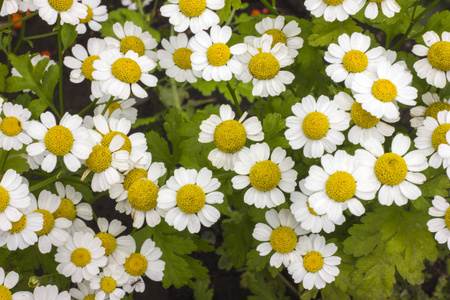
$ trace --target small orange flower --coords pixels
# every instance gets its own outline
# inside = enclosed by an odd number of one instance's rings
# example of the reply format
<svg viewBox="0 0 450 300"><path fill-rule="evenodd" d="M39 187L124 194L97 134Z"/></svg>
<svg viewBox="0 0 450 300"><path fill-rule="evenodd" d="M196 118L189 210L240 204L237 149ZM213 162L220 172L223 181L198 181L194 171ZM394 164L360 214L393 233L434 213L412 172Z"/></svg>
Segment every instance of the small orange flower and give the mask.
<svg viewBox="0 0 450 300"><path fill-rule="evenodd" d="M41 56L49 56L47 57L51 58L51 53L49 51L45 50L41 52L40 51Z"/></svg>
<svg viewBox="0 0 450 300"><path fill-rule="evenodd" d="M22 16L22 15L18 13L13 13L11 17L11 21L13 22L23 17ZM22 22L18 22L11 26L16 29L20 29L22 26Z"/></svg>
<svg viewBox="0 0 450 300"><path fill-rule="evenodd" d="M252 10L251 15L254 15L261 14L261 11L257 9L253 9L255 10Z"/></svg>

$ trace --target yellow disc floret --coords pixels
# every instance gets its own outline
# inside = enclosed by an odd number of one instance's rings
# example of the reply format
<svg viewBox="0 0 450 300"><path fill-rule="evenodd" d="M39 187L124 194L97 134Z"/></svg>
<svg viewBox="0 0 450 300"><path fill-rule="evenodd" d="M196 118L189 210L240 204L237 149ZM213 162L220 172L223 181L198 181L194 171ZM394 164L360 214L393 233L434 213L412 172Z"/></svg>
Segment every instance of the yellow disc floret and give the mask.
<svg viewBox="0 0 450 300"><path fill-rule="evenodd" d="M133 183L130 187L128 191L128 200L131 206L135 209L141 211L147 211L152 209L157 206L157 202L159 187L155 183L147 179L142 179Z"/></svg>
<svg viewBox="0 0 450 300"><path fill-rule="evenodd" d="M437 151L440 144L447 144L446 134L450 129L450 123L444 123L435 128L432 134L431 141L433 146Z"/></svg>
<svg viewBox="0 0 450 300"><path fill-rule="evenodd" d="M435 43L429 48L428 52L427 57L430 63L435 69L446 72L450 70L450 42L446 41L440 41Z"/></svg>
<svg viewBox="0 0 450 300"><path fill-rule="evenodd" d="M315 210L311 208L308 201L306 202L307 206L307 207L310 213L315 216L318 216L318 214L314 211Z"/></svg>
<svg viewBox="0 0 450 300"><path fill-rule="evenodd" d="M267 160L258 162L251 168L249 176L251 185L255 188L260 191L269 191L275 188L279 183L281 179L281 172L279 166L275 163L269 160Z"/></svg>
<svg viewBox="0 0 450 300"><path fill-rule="evenodd" d="M177 192L176 200L179 208L184 212L188 214L192 214L196 213L202 209L205 203L206 196L202 188L194 184L186 184L180 188Z"/></svg>
<svg viewBox="0 0 450 300"><path fill-rule="evenodd" d="M132 145L131 141L128 136L121 132L117 131L112 131L102 137L101 144L104 146L109 147L110 144L113 138L117 135L119 135L123 137L125 141L121 148L118 150L127 150L130 154L132 149Z"/></svg>
<svg viewBox="0 0 450 300"><path fill-rule="evenodd" d="M149 173L145 170L140 168L136 168L136 169L131 170L125 177L123 185L125 190L129 190L129 189L133 183L140 179L145 178L147 178L148 174Z"/></svg>
<svg viewBox="0 0 450 300"><path fill-rule="evenodd" d="M37 212L42 213L44 222L43 223L43 229L35 233L39 236L41 236L47 234L52 230L55 224L55 220L52 214L47 210L42 209L38 209L34 211Z"/></svg>
<svg viewBox="0 0 450 300"><path fill-rule="evenodd" d="M343 58L343 65L344 67L348 72L357 73L361 72L365 70L368 64L368 60L367 56L364 52L357 50L351 50L346 53Z"/></svg>
<svg viewBox="0 0 450 300"><path fill-rule="evenodd" d="M118 109L122 109L122 106L117 102L113 102L115 103L111 103L108 108L109 113L110 117L114 111Z"/></svg>
<svg viewBox="0 0 450 300"><path fill-rule="evenodd" d="M119 80L123 82L131 84L138 82L141 77L141 68L137 62L129 58L118 58L113 64L111 68L112 74Z"/></svg>
<svg viewBox="0 0 450 300"><path fill-rule="evenodd" d="M57 11L65 11L69 10L72 6L73 4L73 0L49 0L48 2L53 9Z"/></svg>
<svg viewBox="0 0 450 300"><path fill-rule="evenodd" d="M0 299L5 300L12 300L12 294L10 290L9 289L2 285L0 285Z"/></svg>
<svg viewBox="0 0 450 300"><path fill-rule="evenodd" d="M345 1L343 0L324 0L322 1L326 3L326 4L334 6L342 4Z"/></svg>
<svg viewBox="0 0 450 300"><path fill-rule="evenodd" d="M132 276L140 276L146 271L148 262L147 260L142 254L138 253L132 253L126 260L124 267L127 273L131 275Z"/></svg>
<svg viewBox="0 0 450 300"><path fill-rule="evenodd" d="M206 53L207 55L208 62L213 66L221 66L226 64L230 59L230 50L228 46L226 44L222 43L213 43L208 49Z"/></svg>
<svg viewBox="0 0 450 300"><path fill-rule="evenodd" d="M145 46L142 40L139 38L135 36L126 36L121 40L120 45L120 51L125 54L130 50L136 52L139 56L143 56L145 53Z"/></svg>
<svg viewBox="0 0 450 300"><path fill-rule="evenodd" d="M319 112L312 112L305 116L302 126L302 129L307 138L314 140L319 140L325 137L330 127L328 119L323 113Z"/></svg>
<svg viewBox="0 0 450 300"><path fill-rule="evenodd" d="M446 111L444 110L450 111L450 104L445 102L434 102L427 107L425 113L425 117L429 117L428 116L432 117L437 120L437 116L440 111Z"/></svg>
<svg viewBox="0 0 450 300"><path fill-rule="evenodd" d="M324 263L323 257L321 253L316 251L312 251L308 253L303 257L303 265L306 270L311 273L315 273L319 271L323 267Z"/></svg>
<svg viewBox="0 0 450 300"><path fill-rule="evenodd" d="M72 148L74 140L73 135L69 129L65 127L60 125L56 125L49 129L46 134L44 140L47 149L52 153L58 156L63 156L70 152Z"/></svg>
<svg viewBox="0 0 450 300"><path fill-rule="evenodd" d="M27 219L25 214L23 214L21 218L16 222L11 222L12 226L13 227L9 230L8 231L13 234L19 233L20 232L25 228L27 223Z"/></svg>
<svg viewBox="0 0 450 300"><path fill-rule="evenodd" d="M206 7L206 0L180 0L178 4L181 12L188 17L197 17L203 13L205 11Z"/></svg>
<svg viewBox="0 0 450 300"><path fill-rule="evenodd" d="M85 300L95 300L95 294L90 294L86 296L82 299Z"/></svg>
<svg viewBox="0 0 450 300"><path fill-rule="evenodd" d="M355 195L356 187L356 182L353 176L347 172L343 171L338 171L332 174L331 174L326 183L325 187L327 195L333 200L337 202L344 202L351 199Z"/></svg>
<svg viewBox="0 0 450 300"><path fill-rule="evenodd" d="M380 119L370 114L370 113L363 109L361 103L355 101L352 106L351 109L351 117L355 124L362 128L366 129L371 128L375 126L379 123Z"/></svg>
<svg viewBox="0 0 450 300"><path fill-rule="evenodd" d="M91 153L85 163L88 168L92 171L97 173L101 172L105 170L111 165L112 157L111 151L105 146L101 145L98 145L94 146Z"/></svg>
<svg viewBox="0 0 450 300"><path fill-rule="evenodd" d="M177 49L176 49L173 55L173 59L175 64L176 65L180 68L185 70L188 69L192 69L191 59L190 57L193 52L192 50L185 47Z"/></svg>
<svg viewBox="0 0 450 300"><path fill-rule="evenodd" d="M85 248L78 248L74 250L71 255L71 261L75 266L80 267L84 267L90 263L91 261L91 255L89 251Z"/></svg>
<svg viewBox="0 0 450 300"><path fill-rule="evenodd" d="M448 208L445 214L445 223L448 229L450 229L450 208Z"/></svg>
<svg viewBox="0 0 450 300"><path fill-rule="evenodd" d="M95 68L93 66L94 61L99 59L101 58L97 55L90 55L92 56L88 56L82 63L82 67L81 67L83 75L88 79L92 81L94 79L92 75L92 74L95 70Z"/></svg>
<svg viewBox="0 0 450 300"><path fill-rule="evenodd" d="M10 198L10 196L7 190L1 186L0 187L0 213L4 211L8 206Z"/></svg>
<svg viewBox="0 0 450 300"><path fill-rule="evenodd" d="M270 29L263 33L266 34L270 35L273 37L273 41L271 47L272 48L278 43L286 44L287 42L287 38L286 36L281 30L277 29Z"/></svg>
<svg viewBox="0 0 450 300"><path fill-rule="evenodd" d="M270 237L270 243L273 249L277 252L285 254L290 252L295 249L298 240L297 236L292 228L285 226L281 226L274 229Z"/></svg>
<svg viewBox="0 0 450 300"><path fill-rule="evenodd" d="M93 11L92 11L91 7L85 4L84 4L87 8L87 15L84 19L80 19L80 23L85 24L83 23L87 23L92 20L93 15Z"/></svg>
<svg viewBox="0 0 450 300"><path fill-rule="evenodd" d="M371 2L380 3L386 0L368 0Z"/></svg>
<svg viewBox="0 0 450 300"><path fill-rule="evenodd" d="M53 213L54 218L56 219L62 217L72 221L75 219L76 215L76 208L72 201L66 198L61 198L61 203L57 210Z"/></svg>
<svg viewBox="0 0 450 300"><path fill-rule="evenodd" d="M372 93L376 99L377 99L383 102L389 102L394 100L397 96L397 89L396 87L390 80L386 79L380 79L375 82L374 83L372 87Z"/></svg>
<svg viewBox="0 0 450 300"><path fill-rule="evenodd" d="M1 132L7 136L15 136L22 132L22 124L20 120L15 117L5 117L1 122L0 124L0 128Z"/></svg>
<svg viewBox="0 0 450 300"><path fill-rule="evenodd" d="M408 172L407 165L404 159L400 156L394 153L385 153L377 159L375 166L375 173L380 182L387 185L397 185L404 181Z"/></svg>
<svg viewBox="0 0 450 300"><path fill-rule="evenodd" d="M227 153L234 153L240 150L245 145L246 139L246 131L243 125L239 122L235 120L226 120L221 123L215 128L214 135L214 142L217 148L221 151Z"/></svg>
<svg viewBox="0 0 450 300"><path fill-rule="evenodd" d="M266 80L274 78L278 74L280 69L280 65L278 60L270 53L259 53L252 57L249 63L249 70L252 76L257 79L262 80Z"/></svg>
<svg viewBox="0 0 450 300"><path fill-rule="evenodd" d="M104 248L105 248L105 254L106 256L111 254L112 253L113 253L117 246L117 241L115 237L109 233L105 232L100 232L96 234L95 237L99 238L102 242L101 246Z"/></svg>
<svg viewBox="0 0 450 300"><path fill-rule="evenodd" d="M100 284L101 288L105 293L109 294L113 292L116 289L117 283L112 277L107 276L107 277L102 278Z"/></svg>

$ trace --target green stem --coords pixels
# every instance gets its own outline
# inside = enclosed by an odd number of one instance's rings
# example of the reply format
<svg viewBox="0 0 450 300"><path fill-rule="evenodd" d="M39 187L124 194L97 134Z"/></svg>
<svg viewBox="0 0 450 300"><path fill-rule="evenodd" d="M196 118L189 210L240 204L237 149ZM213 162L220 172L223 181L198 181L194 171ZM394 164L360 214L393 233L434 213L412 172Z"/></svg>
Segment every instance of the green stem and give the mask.
<svg viewBox="0 0 450 300"><path fill-rule="evenodd" d="M48 185L68 175L64 170L60 170L57 174L38 183L34 185L30 186L29 191L32 192Z"/></svg>
<svg viewBox="0 0 450 300"><path fill-rule="evenodd" d="M26 40L30 40L44 38L51 36L56 35L59 33L55 31L56 32L52 32L44 34L38 35L30 36L23 38Z"/></svg>
<svg viewBox="0 0 450 300"><path fill-rule="evenodd" d="M295 294L299 296L300 296L299 291L299 290L292 285L283 275L284 274L278 273L277 276L278 277L282 280L285 285Z"/></svg>
<svg viewBox="0 0 450 300"><path fill-rule="evenodd" d="M59 94L60 112L61 118L64 114L64 110L63 93L63 60L62 39L62 27L60 24L60 19L59 15L57 20L58 24L57 28L58 34L57 33L58 40L58 47L59 67Z"/></svg>
<svg viewBox="0 0 450 300"><path fill-rule="evenodd" d="M143 15L143 18L145 14L143 9L142 0L138 0L137 2L137 6L138 10L142 17Z"/></svg>
<svg viewBox="0 0 450 300"><path fill-rule="evenodd" d="M0 31L4 30L4 29L8 28L17 23L22 22L38 14L38 11L36 11L32 13L14 21L11 22L7 22L9 23L5 25L1 27L0 26Z"/></svg>
<svg viewBox="0 0 450 300"><path fill-rule="evenodd" d="M20 47L24 39L25 30L25 26L26 22L23 22L21 28L21 30L19 40L16 45L13 51L14 54L16 54Z"/></svg>
<svg viewBox="0 0 450 300"><path fill-rule="evenodd" d="M233 8L226 23L225 22L225 26L228 26L231 22L235 14L236 11L237 10Z"/></svg>
<svg viewBox="0 0 450 300"><path fill-rule="evenodd" d="M268 0L261 0L261 1L266 8L270 10L268 11L271 11L271 13L278 16L279 14L275 8L266 1Z"/></svg>
<svg viewBox="0 0 450 300"><path fill-rule="evenodd" d="M5 155L5 157L2 163L0 170L0 174L3 174L3 171L7 160L10 153L10 151L7 151ZM7 150L3 150L1 151L5 151Z"/></svg>
<svg viewBox="0 0 450 300"><path fill-rule="evenodd" d="M104 115L108 109L112 102L114 102L113 99L115 97L111 96L109 100L105 103L105 107L102 112L101 114Z"/></svg>
<svg viewBox="0 0 450 300"><path fill-rule="evenodd" d="M100 98L97 98L93 101L86 107L81 111L77 114L80 116L82 116L88 112L92 107L96 105L99 99Z"/></svg>
<svg viewBox="0 0 450 300"><path fill-rule="evenodd" d="M170 78L170 82L173 95L174 101L174 106L178 108L179 109L181 109L181 105L179 96L176 83L174 79L175 78Z"/></svg>
<svg viewBox="0 0 450 300"><path fill-rule="evenodd" d="M229 83L228 81L227 83L227 87L233 99L234 104L240 116L244 115L243 114L237 99L235 94L234 90Z"/></svg>

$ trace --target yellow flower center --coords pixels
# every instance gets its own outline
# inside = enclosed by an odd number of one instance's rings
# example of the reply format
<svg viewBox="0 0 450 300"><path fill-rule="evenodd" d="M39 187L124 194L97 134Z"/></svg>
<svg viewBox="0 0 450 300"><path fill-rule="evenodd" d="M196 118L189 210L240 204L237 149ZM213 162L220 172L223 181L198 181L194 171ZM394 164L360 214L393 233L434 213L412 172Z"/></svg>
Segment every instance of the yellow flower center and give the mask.
<svg viewBox="0 0 450 300"><path fill-rule="evenodd" d="M119 135L123 137L125 141L121 148L117 151L122 150L127 150L130 154L132 149L132 145L131 141L128 136L121 132L115 131L111 131L102 138L101 144L104 146L109 147L110 144L113 138L117 135Z"/></svg>
<svg viewBox="0 0 450 300"><path fill-rule="evenodd" d="M126 36L121 40L120 45L120 49L122 53L126 54L129 50L133 50L135 52L140 56L143 56L145 53L145 46L142 40L139 38L135 36Z"/></svg>
<svg viewBox="0 0 450 300"><path fill-rule="evenodd" d="M228 46L226 44L222 43L215 43L210 46L207 51L207 58L209 63L213 66L220 66L224 65L229 61L230 57L230 50Z"/></svg>
<svg viewBox="0 0 450 300"><path fill-rule="evenodd" d="M323 257L321 253L316 251L312 251L308 253L303 257L303 265L306 270L311 273L315 273L322 269L324 262Z"/></svg>
<svg viewBox="0 0 450 300"><path fill-rule="evenodd" d="M431 139L433 147L437 150L438 150L439 145L443 144L447 144L446 134L450 129L450 123L444 123L435 128L435 130L433 131Z"/></svg>
<svg viewBox="0 0 450 300"><path fill-rule="evenodd" d="M135 209L141 211L147 211L152 209L157 206L157 201L159 188L156 184L151 181L147 179L142 179L133 183L130 187L128 191L128 200L131 206Z"/></svg>
<svg viewBox="0 0 450 300"><path fill-rule="evenodd" d="M380 3L386 0L368 0L371 2Z"/></svg>
<svg viewBox="0 0 450 300"><path fill-rule="evenodd" d="M114 252L117 246L117 242L115 237L109 233L105 232L100 232L96 234L95 237L99 238L102 242L101 246L104 248L105 248L105 255L107 256Z"/></svg>
<svg viewBox="0 0 450 300"><path fill-rule="evenodd" d="M115 280L111 277L108 276L101 279L101 283L100 281L101 288L105 293L109 294L113 292L116 288L117 284Z"/></svg>
<svg viewBox="0 0 450 300"><path fill-rule="evenodd" d="M122 109L121 105L117 102L113 102L115 103L111 103L108 108L109 113L110 117L114 111L118 109Z"/></svg>
<svg viewBox="0 0 450 300"><path fill-rule="evenodd" d="M444 110L450 111L450 104L445 102L434 102L426 108L425 115L425 117L429 117L428 116L432 117L437 120L437 116L440 111L446 111Z"/></svg>
<svg viewBox="0 0 450 300"><path fill-rule="evenodd" d="M309 211L312 215L318 216L318 215L310 206L308 201L306 202L307 206L307 207Z"/></svg>
<svg viewBox="0 0 450 300"><path fill-rule="evenodd" d="M97 55L92 55L88 57L82 62L82 67L81 67L83 75L88 79L92 81L94 79L92 75L92 74L95 70L95 68L93 66L94 61L101 58Z"/></svg>
<svg viewBox="0 0 450 300"><path fill-rule="evenodd" d="M173 55L173 58L175 65L182 69L191 69L192 67L190 58L193 51L185 47L175 50L175 51Z"/></svg>
<svg viewBox="0 0 450 300"><path fill-rule="evenodd" d="M252 76L257 79L262 80L266 80L274 78L278 73L280 69L280 65L277 59L270 53L259 53L252 57L249 63L249 70Z"/></svg>
<svg viewBox="0 0 450 300"><path fill-rule="evenodd" d="M404 181L408 172L407 165L404 159L400 156L394 153L385 153L377 159L375 166L375 173L380 182L387 185L397 185Z"/></svg>
<svg viewBox="0 0 450 300"><path fill-rule="evenodd" d="M305 116L302 126L302 129L307 138L314 140L318 140L324 138L330 128L328 119L323 113L319 112L312 112Z"/></svg>
<svg viewBox="0 0 450 300"><path fill-rule="evenodd" d="M372 87L372 93L376 99L377 99L383 102L389 102L394 100L397 96L397 89L396 87L390 80L386 79L380 79L375 82L374 83Z"/></svg>
<svg viewBox="0 0 450 300"><path fill-rule="evenodd" d="M139 253L132 253L126 260L124 267L127 273L131 275L132 276L140 276L146 271L148 262L146 258L142 255Z"/></svg>
<svg viewBox="0 0 450 300"><path fill-rule="evenodd" d="M205 203L206 196L202 188L194 184L186 184L178 190L176 199L178 207L184 212L188 214L192 214L196 213L202 209Z"/></svg>
<svg viewBox="0 0 450 300"><path fill-rule="evenodd" d="M279 183L281 179L281 172L279 166L273 162L269 160L264 160L266 161L261 161L256 163L251 169L249 176L251 185L255 188L260 191L269 191L275 188Z"/></svg>
<svg viewBox="0 0 450 300"><path fill-rule="evenodd" d="M11 222L12 226L13 227L9 230L8 231L13 234L19 233L20 232L25 228L27 223L27 219L25 214L23 214L21 218L16 222ZM0 299L2 299L1 296Z"/></svg>
<svg viewBox="0 0 450 300"><path fill-rule="evenodd" d="M361 103L355 101L352 106L351 109L351 117L355 124L362 128L366 129L371 128L375 126L379 123L380 119L370 114L370 113L363 109Z"/></svg>
<svg viewBox="0 0 450 300"><path fill-rule="evenodd" d="M56 125L48 130L45 136L44 141L47 149L52 153L58 156L63 156L67 154L72 148L74 140L73 135L68 128L60 125Z"/></svg>
<svg viewBox="0 0 450 300"><path fill-rule="evenodd" d="M188 17L196 17L200 15L205 11L206 7L206 0L180 0L179 3L180 11L185 15Z"/></svg>
<svg viewBox="0 0 450 300"><path fill-rule="evenodd" d="M368 64L368 60L367 56L364 52L357 50L351 50L344 55L343 60L343 65L344 67L348 72L357 73L361 72L365 70Z"/></svg>
<svg viewBox="0 0 450 300"><path fill-rule="evenodd" d="M286 44L287 42L287 38L286 36L281 30L277 29L270 29L263 33L266 34L270 35L273 37L273 41L271 46L272 48L278 43Z"/></svg>
<svg viewBox="0 0 450 300"><path fill-rule="evenodd" d="M445 223L448 229L449 228L450 230L450 208L448 208L445 214Z"/></svg>
<svg viewBox="0 0 450 300"><path fill-rule="evenodd" d="M274 229L270 237L270 243L273 249L277 252L285 254L293 251L296 246L298 240L297 236L292 228L285 226L281 226L275 229Z"/></svg>
<svg viewBox="0 0 450 300"><path fill-rule="evenodd" d="M0 129L4 135L8 136L15 136L22 132L22 124L20 120L15 117L6 117L1 121L0 125Z"/></svg>
<svg viewBox="0 0 450 300"><path fill-rule="evenodd" d="M10 198L10 196L7 190L1 186L0 187L0 213L4 211L8 206Z"/></svg>
<svg viewBox="0 0 450 300"><path fill-rule="evenodd" d="M112 157L111 151L105 146L101 145L98 145L94 146L91 153L85 163L88 168L92 171L97 173L101 172L105 170L111 165Z"/></svg>
<svg viewBox="0 0 450 300"><path fill-rule="evenodd" d="M86 296L82 299L85 300L95 300L95 294L90 294Z"/></svg>
<svg viewBox="0 0 450 300"><path fill-rule="evenodd" d="M344 2L344 0L324 0L322 1L329 5L335 6L340 4Z"/></svg>
<svg viewBox="0 0 450 300"><path fill-rule="evenodd" d="M435 69L446 72L450 70L450 42L446 41L440 41L435 43L429 48L428 52L427 57L430 63Z"/></svg>
<svg viewBox="0 0 450 300"><path fill-rule="evenodd" d="M82 19L80 19L80 23L87 23L91 20L93 16L93 12L90 6L89 6L85 4L84 4L87 8L87 14L86 18Z"/></svg>
<svg viewBox="0 0 450 300"><path fill-rule="evenodd" d="M356 184L355 180L353 176L347 172L343 171L338 171L329 176L325 188L328 196L333 200L337 202L344 202L351 199L355 194L356 188Z"/></svg>
<svg viewBox="0 0 450 300"><path fill-rule="evenodd" d="M119 80L130 84L138 82L141 76L141 68L137 62L129 58L118 58L113 64L111 69L112 74Z"/></svg>
<svg viewBox="0 0 450 300"><path fill-rule="evenodd" d="M12 294L10 290L9 289L2 285L0 285L0 299L5 300L12 300Z"/></svg>
<svg viewBox="0 0 450 300"><path fill-rule="evenodd" d="M51 7L57 11L66 11L70 9L71 8L73 4L73 0L50 0L48 1Z"/></svg>
<svg viewBox="0 0 450 300"><path fill-rule="evenodd" d="M42 214L43 216L43 229L35 233L39 236L41 236L47 234L52 230L55 224L55 220L52 214L47 210L42 209L38 209L34 211Z"/></svg>
<svg viewBox="0 0 450 300"><path fill-rule="evenodd" d="M132 184L138 180L142 178L147 178L148 174L148 173L146 170L138 168L131 170L125 177L123 185L125 190L127 190L128 191Z"/></svg>
<svg viewBox="0 0 450 300"><path fill-rule="evenodd" d="M214 142L217 148L221 151L227 153L234 153L240 150L245 145L246 139L246 131L243 125L239 122L235 120L226 120L221 123L215 128L214 135Z"/></svg>
<svg viewBox="0 0 450 300"><path fill-rule="evenodd" d="M57 210L53 213L54 218L56 219L62 217L72 221L75 219L76 215L76 208L72 201L66 198L61 198L61 203Z"/></svg>
<svg viewBox="0 0 450 300"><path fill-rule="evenodd" d="M74 250L71 255L71 261L75 266L80 267L84 267L90 263L91 261L91 255L89 251L85 248L78 248Z"/></svg>

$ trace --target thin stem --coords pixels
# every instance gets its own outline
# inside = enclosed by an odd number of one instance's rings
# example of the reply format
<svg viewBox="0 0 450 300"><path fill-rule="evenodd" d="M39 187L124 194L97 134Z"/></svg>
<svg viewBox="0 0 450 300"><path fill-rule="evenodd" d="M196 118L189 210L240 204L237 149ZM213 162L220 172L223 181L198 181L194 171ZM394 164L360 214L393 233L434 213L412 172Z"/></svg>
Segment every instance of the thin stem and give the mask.
<svg viewBox="0 0 450 300"><path fill-rule="evenodd" d="M181 107L180 98L178 92L176 83L174 79L172 78L170 78L170 82L173 95L174 101L174 106L178 108L179 110Z"/></svg>
<svg viewBox="0 0 450 300"><path fill-rule="evenodd" d="M235 105L240 116L244 115L243 114L238 101L235 94L234 90L229 83L228 81L227 83L227 87L233 99L234 105Z"/></svg>
<svg viewBox="0 0 450 300"><path fill-rule="evenodd" d="M55 31L56 32L52 32L44 34L38 35L30 36L23 38L26 40L30 40L44 38L51 36L56 35L59 33Z"/></svg>
<svg viewBox="0 0 450 300"><path fill-rule="evenodd" d="M37 190L50 184L68 175L65 171L61 169L57 174L38 183L34 185L30 186L29 191L31 192Z"/></svg>
<svg viewBox="0 0 450 300"><path fill-rule="evenodd" d="M104 115L108 109L112 102L114 102L113 99L114 98L112 95L105 105L105 107L102 112L101 114Z"/></svg>
<svg viewBox="0 0 450 300"><path fill-rule="evenodd" d="M10 151L7 151L5 155L5 157L2 163L0 170L0 174L3 174L3 171L7 160L10 153ZM3 150L1 151L5 151L7 150Z"/></svg>
<svg viewBox="0 0 450 300"><path fill-rule="evenodd" d="M8 28L17 23L22 22L38 14L38 11L36 11L32 13L14 21L11 22L7 22L9 23L5 25L1 27L0 26L0 31L4 30L4 29Z"/></svg>
<svg viewBox="0 0 450 300"><path fill-rule="evenodd" d="M226 26L228 26L231 22L235 14L236 10L236 9L233 8L225 25Z"/></svg>
<svg viewBox="0 0 450 300"><path fill-rule="evenodd" d="M273 14L278 16L279 14L275 8L266 1L268 0L261 0L261 1L266 8L270 10L272 14Z"/></svg>
<svg viewBox="0 0 450 300"><path fill-rule="evenodd" d="M22 22L21 30L19 40L16 45L13 51L14 54L16 54L20 47L24 39L25 30L25 26L26 22Z"/></svg>
<svg viewBox="0 0 450 300"><path fill-rule="evenodd" d="M62 27L60 24L60 18L58 15L58 21L57 19L58 24L57 28L58 34L58 47L59 67L59 95L60 111L60 115L62 116L64 115L64 111L63 90L63 59L62 40L62 36L61 31L62 33Z"/></svg>
<svg viewBox="0 0 450 300"><path fill-rule="evenodd" d="M278 277L282 280L285 285L295 294L299 296L300 296L298 289L293 286L283 275L284 274L278 273L277 276Z"/></svg>
<svg viewBox="0 0 450 300"><path fill-rule="evenodd" d="M97 98L93 101L86 107L81 111L78 114L79 116L83 116L85 114L94 106L95 106L100 98Z"/></svg>
<svg viewBox="0 0 450 300"><path fill-rule="evenodd" d="M142 0L138 0L137 3L138 10L141 15L144 16L145 14L143 9Z"/></svg>

